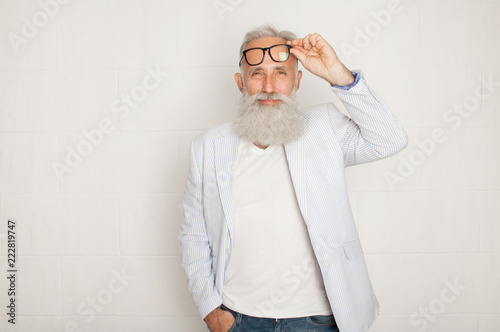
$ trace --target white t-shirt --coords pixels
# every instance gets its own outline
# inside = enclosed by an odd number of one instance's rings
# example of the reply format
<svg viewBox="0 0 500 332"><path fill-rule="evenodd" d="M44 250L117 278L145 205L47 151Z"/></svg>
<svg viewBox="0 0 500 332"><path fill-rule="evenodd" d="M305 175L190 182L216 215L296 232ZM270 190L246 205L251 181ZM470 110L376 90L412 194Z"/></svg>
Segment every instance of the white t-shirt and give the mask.
<svg viewBox="0 0 500 332"><path fill-rule="evenodd" d="M226 272L223 290L223 303L228 307L243 314L257 317L278 318L304 317L314 315L328 315L332 314L325 290L319 266L315 257L304 221L297 202L283 145L270 146L265 149L258 148L251 142L240 140L234 178L235 212L234 238L231 256Z"/></svg>

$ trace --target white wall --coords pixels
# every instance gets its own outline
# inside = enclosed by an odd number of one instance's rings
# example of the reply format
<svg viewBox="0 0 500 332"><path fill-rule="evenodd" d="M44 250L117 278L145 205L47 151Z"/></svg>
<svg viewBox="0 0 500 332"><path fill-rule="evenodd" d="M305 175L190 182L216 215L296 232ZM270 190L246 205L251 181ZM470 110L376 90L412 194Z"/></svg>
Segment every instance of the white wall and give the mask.
<svg viewBox="0 0 500 332"><path fill-rule="evenodd" d="M191 139L203 129L232 118L239 95L232 77L237 68L239 44L246 31L267 21L301 36L318 31L329 41L349 68L363 70L371 86L384 97L405 126L411 141L406 151L381 162L353 167L347 170L352 204L373 282L382 311L370 332L437 331L497 332L500 328L500 112L500 42L499 1L403 1L390 4L384 0L339 1L143 0L40 0L0 0L0 220L2 232L1 270L7 273L7 219L15 218L17 242L16 326L7 322L8 280L0 277L1 331L121 331L202 331L204 326L193 305L180 264L180 250L176 238L181 216L180 201L187 173L187 152ZM325 83L306 73L299 93L302 106L335 100ZM125 98L132 93L135 97L127 107ZM59 179L53 167L59 161L60 172ZM418 315L419 306L428 312ZM481 80L495 82L484 85Z"/></svg>

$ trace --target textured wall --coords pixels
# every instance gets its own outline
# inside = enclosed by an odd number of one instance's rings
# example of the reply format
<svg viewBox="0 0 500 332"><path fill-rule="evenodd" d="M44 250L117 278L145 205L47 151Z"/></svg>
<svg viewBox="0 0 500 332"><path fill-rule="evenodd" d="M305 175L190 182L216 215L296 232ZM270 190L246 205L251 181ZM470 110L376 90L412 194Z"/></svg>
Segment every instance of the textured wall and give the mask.
<svg viewBox="0 0 500 332"><path fill-rule="evenodd" d="M232 118L240 95L232 78L237 68L239 44L245 31L267 21L302 36L319 31L332 45L349 68L363 70L371 87L384 97L409 133L410 145L400 154L383 161L347 169L352 206L382 312L370 332L438 331L497 332L500 328L500 43L500 1L401 1L369 0L352 1L148 0L0 0L0 180L1 268L7 275L8 218L16 220L16 325L8 323L9 279L0 277L1 331L203 331L204 326L193 305L180 264L179 244L176 239L181 217L180 202L187 173L189 141L205 128ZM305 73L298 95L302 106L336 100L325 82Z"/></svg>

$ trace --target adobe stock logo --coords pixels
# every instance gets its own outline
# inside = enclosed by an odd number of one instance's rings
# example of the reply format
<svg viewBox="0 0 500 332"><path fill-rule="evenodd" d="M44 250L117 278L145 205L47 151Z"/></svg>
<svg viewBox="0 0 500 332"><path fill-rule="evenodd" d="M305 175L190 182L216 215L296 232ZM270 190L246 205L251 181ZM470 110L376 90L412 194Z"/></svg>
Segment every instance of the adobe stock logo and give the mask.
<svg viewBox="0 0 500 332"><path fill-rule="evenodd" d="M300 265L293 265L282 274L281 279L283 283L283 289L275 289L270 292L269 297L270 298L259 301L254 301L253 303L257 310L264 315L270 316L274 313L275 305L280 305L284 303L288 300L287 296L293 295L299 289L303 282L307 281L311 277L314 270L314 261L309 258L305 258ZM282 290L287 289L287 293Z"/></svg>
<svg viewBox="0 0 500 332"><path fill-rule="evenodd" d="M243 0L214 0L213 3L214 8L220 20L223 20L226 12L232 12L236 6L240 5L242 1Z"/></svg>
<svg viewBox="0 0 500 332"><path fill-rule="evenodd" d="M36 12L35 13L30 20L23 16L21 20L23 24L21 28L21 34L19 34L12 32L7 33L7 37L15 53L19 53L20 46L27 43L39 34L40 30L48 24L50 19L55 17L59 14L60 5L66 5L71 0L40 0L39 5L41 9Z"/></svg>
<svg viewBox="0 0 500 332"><path fill-rule="evenodd" d="M79 315L86 316L85 322L88 324L92 323L96 316L96 312L102 312L106 306L107 306L114 300L115 296L123 292L126 287L130 284L130 282L135 280L135 276L127 274L127 272L123 269L119 272L114 269L110 272L113 276L109 281L107 287L100 290L95 297L87 297L86 301L79 304L77 308L77 312ZM75 321L70 321L65 324L65 332L82 332L82 330Z"/></svg>
<svg viewBox="0 0 500 332"><path fill-rule="evenodd" d="M340 42L339 48L345 58L348 62L351 61L351 56L355 54L360 54L362 49L366 48L371 44L372 40L381 34L383 30L389 26L394 16L400 14L404 8L401 4L401 0L391 0L387 5L387 9L382 9L378 11L369 12L373 19L367 22L362 29L359 27L354 28L355 34L353 41L353 45L345 42Z"/></svg>
<svg viewBox="0 0 500 332"><path fill-rule="evenodd" d="M455 302L462 293L467 287L464 285L459 284L457 278L452 282L447 279L443 281L446 287L441 290L439 298L435 298L430 301L427 307L420 307L419 312L414 312L409 318L410 325L418 328L417 332L422 332L426 330L429 324L437 320L436 316L441 314L445 311L446 307Z"/></svg>
<svg viewBox="0 0 500 332"><path fill-rule="evenodd" d="M399 163L395 172L387 171L384 174L385 179L391 190L396 189L396 185L404 182L438 150L449 138L444 129L436 127L428 138L424 138L420 141L415 141L417 148L411 151L407 158L400 155L397 156ZM478 77L479 82L476 86L473 92L463 98L461 103L455 103L442 114L442 119L447 123L451 123L451 129L456 130L460 129L464 121L468 118L475 112L479 110L482 102L493 96L496 91L500 86L500 81L495 81L491 72L487 78L482 76Z"/></svg>
<svg viewBox="0 0 500 332"><path fill-rule="evenodd" d="M102 144L105 140L106 135L115 132L116 128L111 117L103 117L95 128L83 131L83 138L73 147L65 145L66 155L59 161L53 161L51 165L59 181L62 182L64 174L69 174L82 164L85 158L92 154L94 150ZM141 82L133 87L128 94L121 94L119 98L114 100L111 105L111 113L118 113L120 122L129 117L131 111L138 108L141 102L145 100L152 91L158 88L165 78L169 76L169 72L163 71L157 66L156 69L146 67L147 74L143 78Z"/></svg>

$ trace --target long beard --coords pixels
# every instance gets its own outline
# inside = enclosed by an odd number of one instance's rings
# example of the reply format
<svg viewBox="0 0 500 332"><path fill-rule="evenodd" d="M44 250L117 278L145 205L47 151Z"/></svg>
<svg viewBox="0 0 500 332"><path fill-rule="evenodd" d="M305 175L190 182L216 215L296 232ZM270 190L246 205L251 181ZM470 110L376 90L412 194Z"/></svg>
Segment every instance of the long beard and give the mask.
<svg viewBox="0 0 500 332"><path fill-rule="evenodd" d="M263 146L284 144L292 142L296 140L302 136L304 132L304 124L303 120L298 113L298 109L295 92L289 97L280 93L275 93L271 94L260 92L249 97L246 90L240 100L239 111L235 121L235 132L242 138ZM257 99L265 99L282 100L277 105L265 105L260 103Z"/></svg>

